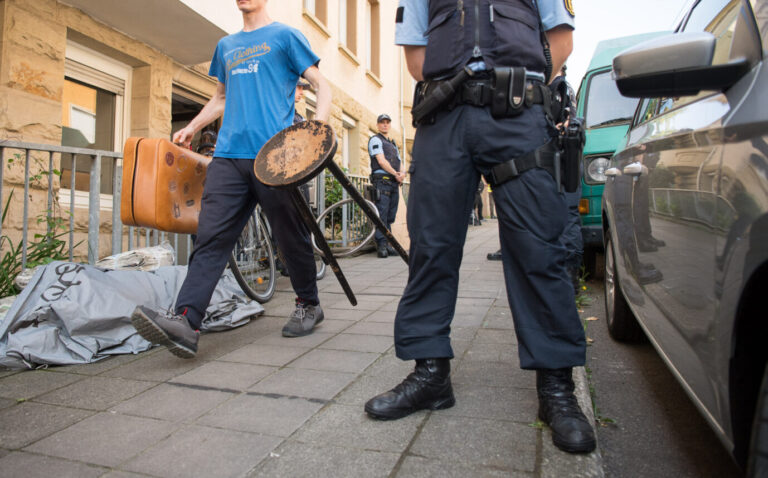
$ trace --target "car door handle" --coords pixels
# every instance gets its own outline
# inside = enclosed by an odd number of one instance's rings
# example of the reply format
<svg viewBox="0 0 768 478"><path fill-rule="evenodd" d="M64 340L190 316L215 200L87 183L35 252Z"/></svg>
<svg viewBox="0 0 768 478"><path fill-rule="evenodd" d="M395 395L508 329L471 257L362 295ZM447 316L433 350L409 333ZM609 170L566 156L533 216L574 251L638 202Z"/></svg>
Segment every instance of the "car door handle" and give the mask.
<svg viewBox="0 0 768 478"><path fill-rule="evenodd" d="M629 164L623 168L623 174L633 176L637 176L641 175L642 171L642 164L638 162L634 162Z"/></svg>
<svg viewBox="0 0 768 478"><path fill-rule="evenodd" d="M612 168L607 169L604 171L604 175L608 177L613 177L618 176L622 174L620 170L616 167L612 167Z"/></svg>

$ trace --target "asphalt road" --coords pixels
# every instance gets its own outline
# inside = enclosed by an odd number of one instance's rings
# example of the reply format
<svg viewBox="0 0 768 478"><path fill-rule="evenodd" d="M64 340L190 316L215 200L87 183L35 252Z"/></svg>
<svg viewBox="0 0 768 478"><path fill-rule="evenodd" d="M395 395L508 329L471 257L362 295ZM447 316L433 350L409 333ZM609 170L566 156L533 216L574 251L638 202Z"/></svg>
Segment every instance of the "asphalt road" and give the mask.
<svg viewBox="0 0 768 478"><path fill-rule="evenodd" d="M740 476L740 472L718 439L649 342L629 345L616 342L609 336L605 321L604 297L602 280L587 282L591 304L583 308L582 317L597 317L587 323L587 336L593 341L587 351L587 365L597 410L596 417L603 419L597 431L606 477L658 477L727 478Z"/></svg>

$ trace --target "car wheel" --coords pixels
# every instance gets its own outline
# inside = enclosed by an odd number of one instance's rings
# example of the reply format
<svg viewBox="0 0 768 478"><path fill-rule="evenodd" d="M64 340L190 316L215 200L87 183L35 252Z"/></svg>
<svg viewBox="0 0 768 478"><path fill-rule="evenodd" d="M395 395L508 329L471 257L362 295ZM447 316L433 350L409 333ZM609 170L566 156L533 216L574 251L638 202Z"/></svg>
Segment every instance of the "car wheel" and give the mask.
<svg viewBox="0 0 768 478"><path fill-rule="evenodd" d="M625 298L620 288L616 265L616 257L612 239L609 230L606 230L604 273L604 288L606 315L606 321L609 333L614 340L625 342L637 342L643 340L644 334L627 303Z"/></svg>
<svg viewBox="0 0 768 478"><path fill-rule="evenodd" d="M768 367L766 367L755 411L755 416L752 429L752 435L746 476L752 478L768 476Z"/></svg>

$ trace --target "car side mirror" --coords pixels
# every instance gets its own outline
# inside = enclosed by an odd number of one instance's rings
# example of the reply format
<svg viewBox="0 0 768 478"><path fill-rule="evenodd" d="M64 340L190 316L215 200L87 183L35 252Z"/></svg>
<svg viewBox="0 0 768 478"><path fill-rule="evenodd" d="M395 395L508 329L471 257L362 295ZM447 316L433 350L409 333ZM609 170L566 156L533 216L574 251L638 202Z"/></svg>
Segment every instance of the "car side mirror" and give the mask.
<svg viewBox="0 0 768 478"><path fill-rule="evenodd" d="M613 61L613 76L622 95L629 97L678 97L698 94L702 90L714 90L721 91L731 86L750 70L750 62L745 58L737 58L724 64L712 65L715 49L716 37L709 32L686 32L661 37L644 42L617 55Z"/></svg>

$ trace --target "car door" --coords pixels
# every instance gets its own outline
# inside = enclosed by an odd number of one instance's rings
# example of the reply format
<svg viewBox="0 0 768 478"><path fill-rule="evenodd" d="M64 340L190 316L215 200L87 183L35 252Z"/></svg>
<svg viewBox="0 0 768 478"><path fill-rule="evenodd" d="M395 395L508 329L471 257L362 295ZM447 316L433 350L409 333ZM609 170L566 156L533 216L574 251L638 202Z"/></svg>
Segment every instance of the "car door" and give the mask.
<svg viewBox="0 0 768 478"><path fill-rule="evenodd" d="M723 285L716 282L716 245L722 232L717 216L718 180L724 145L723 122L736 104L733 99L720 92L702 91L698 95L673 98L661 98L647 121L629 133L627 153L616 159L624 178L632 177L631 214L637 255L635 268L628 268L642 294L633 306L661 351L706 408L711 411L717 410L717 395L712 384L712 350L718 290ZM700 0L687 18L684 31L708 31L717 37L713 64L728 63L740 16L748 5L741 0Z"/></svg>

